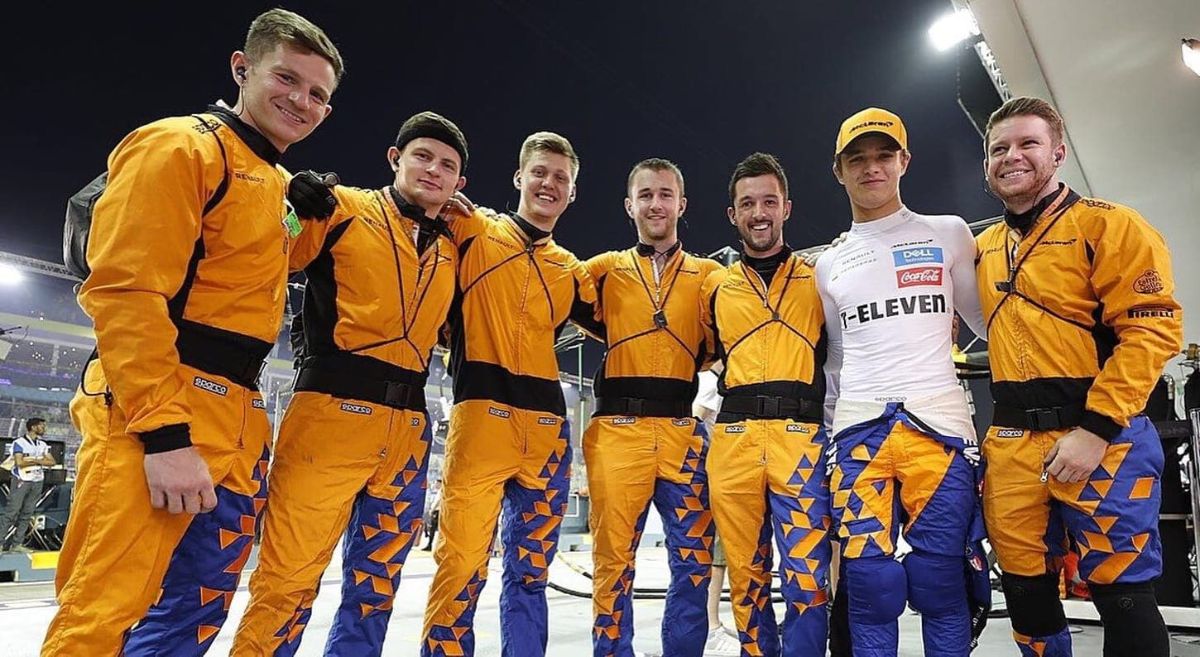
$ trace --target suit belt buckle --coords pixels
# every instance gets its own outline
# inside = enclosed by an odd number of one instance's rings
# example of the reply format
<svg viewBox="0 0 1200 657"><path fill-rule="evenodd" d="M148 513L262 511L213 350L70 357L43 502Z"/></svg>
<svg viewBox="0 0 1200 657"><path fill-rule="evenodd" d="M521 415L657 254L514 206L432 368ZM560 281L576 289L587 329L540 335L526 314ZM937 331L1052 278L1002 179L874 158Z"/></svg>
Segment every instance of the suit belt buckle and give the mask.
<svg viewBox="0 0 1200 657"><path fill-rule="evenodd" d="M1050 407L1048 408L1041 408L1031 409L1025 412L1033 430L1043 431L1062 428L1061 407Z"/></svg>
<svg viewBox="0 0 1200 657"><path fill-rule="evenodd" d="M757 396L757 415L761 417L778 418L781 414L781 403L782 399L779 397Z"/></svg>
<svg viewBox="0 0 1200 657"><path fill-rule="evenodd" d="M391 381L385 382L384 405L395 406L407 405L411 396L411 388L413 387L406 383Z"/></svg>
<svg viewBox="0 0 1200 657"><path fill-rule="evenodd" d="M627 398L626 400L625 409L627 415L640 416L644 414L644 404L642 399L638 398Z"/></svg>

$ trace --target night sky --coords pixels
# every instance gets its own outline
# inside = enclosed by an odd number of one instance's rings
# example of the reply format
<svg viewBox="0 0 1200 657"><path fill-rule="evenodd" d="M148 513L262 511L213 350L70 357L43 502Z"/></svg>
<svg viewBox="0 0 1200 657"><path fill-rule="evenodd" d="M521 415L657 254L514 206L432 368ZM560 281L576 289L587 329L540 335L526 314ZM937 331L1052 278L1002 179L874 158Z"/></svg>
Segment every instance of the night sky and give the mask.
<svg viewBox="0 0 1200 657"><path fill-rule="evenodd" d="M433 109L456 121L468 137L471 154L466 192L479 203L497 208L517 204L511 181L521 141L532 130L551 129L571 138L582 160L577 199L560 222L556 239L582 257L632 244L635 237L622 208L626 175L635 161L655 155L677 161L685 175L689 207L681 233L687 249L704 254L736 241L725 216L728 177L737 161L755 149L775 153L787 169L795 208L784 234L794 248L827 242L849 223L848 201L829 169L836 130L844 117L870 104L898 112L908 125L913 162L901 188L907 205L920 212L961 214L970 221L996 214L1000 205L983 192L980 138L956 102L957 59L975 56L967 49L938 54L929 43L925 30L951 6L947 0L878 3L736 2L535 2L527 0L484 0L333 7L333 3L280 3L321 25L341 49L348 71L332 101L335 111L312 137L287 151L282 162L290 169L336 170L345 182L364 187L382 186L391 180L384 154L402 120L418 110ZM1 124L3 203L0 207L0 249L59 262L64 200L103 169L110 149L131 129L160 117L198 111L217 98L237 99L227 63L254 15L276 3L242 2L223 5L150 3L23 6L27 18L7 32L9 97Z"/></svg>

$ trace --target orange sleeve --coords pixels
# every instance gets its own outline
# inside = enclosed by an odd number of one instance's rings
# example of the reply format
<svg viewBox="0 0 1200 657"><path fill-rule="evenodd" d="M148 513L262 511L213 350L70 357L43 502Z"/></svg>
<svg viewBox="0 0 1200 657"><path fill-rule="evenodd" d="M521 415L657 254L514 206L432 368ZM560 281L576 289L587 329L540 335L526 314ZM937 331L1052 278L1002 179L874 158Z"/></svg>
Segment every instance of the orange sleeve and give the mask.
<svg viewBox="0 0 1200 657"><path fill-rule="evenodd" d="M700 323L703 331L703 348L702 369L709 369L715 361L720 360L721 354L721 347L715 317L713 311L713 301L717 290L724 279L727 271L725 268L719 267L712 270L706 277L702 283L698 297Z"/></svg>
<svg viewBox="0 0 1200 657"><path fill-rule="evenodd" d="M198 132L190 118L164 120L142 127L125 138L109 157L107 186L95 208L86 255L92 272L81 287L80 304L94 321L99 356L108 385L128 421L125 431L136 435L160 430L186 445L191 415L175 342L178 333L168 313L167 302L180 290L201 233L201 210L225 177L225 165L214 134ZM143 436L147 441L158 436Z"/></svg>
<svg viewBox="0 0 1200 657"><path fill-rule="evenodd" d="M1092 286L1101 304L1102 314L1098 320L1116 334L1116 346L1089 390L1083 427L1110 440L1143 409L1166 364L1182 347L1182 308L1175 298L1170 253L1161 234L1133 209L1117 206L1085 224L1084 229L1089 248L1093 251Z"/></svg>
<svg viewBox="0 0 1200 657"><path fill-rule="evenodd" d="M468 216L457 214L446 215L453 237L453 241L456 246L461 246L465 241L478 236L487 230L490 223L496 221L496 215L486 208L476 208L475 212Z"/></svg>
<svg viewBox="0 0 1200 657"><path fill-rule="evenodd" d="M363 190L339 185L332 189L337 201L337 206L333 214L326 220L314 219L301 219L302 232L292 241L289 253L289 272L297 272L303 270L320 254L329 231L338 225L352 218L361 212L360 201Z"/></svg>

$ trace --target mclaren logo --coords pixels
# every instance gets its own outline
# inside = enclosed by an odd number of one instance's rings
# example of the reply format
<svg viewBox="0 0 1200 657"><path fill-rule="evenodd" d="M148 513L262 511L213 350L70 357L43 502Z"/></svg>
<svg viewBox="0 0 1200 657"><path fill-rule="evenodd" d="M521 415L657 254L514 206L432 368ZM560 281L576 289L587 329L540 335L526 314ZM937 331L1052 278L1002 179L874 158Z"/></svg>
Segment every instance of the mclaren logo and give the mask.
<svg viewBox="0 0 1200 657"><path fill-rule="evenodd" d="M874 120L863 122L852 127L846 132L853 133L867 128L876 127L880 127L891 128L895 123L891 121L879 121Z"/></svg>
<svg viewBox="0 0 1200 657"><path fill-rule="evenodd" d="M494 407L489 407L488 411L490 415L506 419L511 417L511 412L506 410Z"/></svg>
<svg viewBox="0 0 1200 657"><path fill-rule="evenodd" d="M193 381L194 386L203 390L222 396L226 396L228 392L228 387L224 385L196 376Z"/></svg>
<svg viewBox="0 0 1200 657"><path fill-rule="evenodd" d="M342 411L364 415L371 415L373 411L369 406L347 402L343 402L340 407Z"/></svg>

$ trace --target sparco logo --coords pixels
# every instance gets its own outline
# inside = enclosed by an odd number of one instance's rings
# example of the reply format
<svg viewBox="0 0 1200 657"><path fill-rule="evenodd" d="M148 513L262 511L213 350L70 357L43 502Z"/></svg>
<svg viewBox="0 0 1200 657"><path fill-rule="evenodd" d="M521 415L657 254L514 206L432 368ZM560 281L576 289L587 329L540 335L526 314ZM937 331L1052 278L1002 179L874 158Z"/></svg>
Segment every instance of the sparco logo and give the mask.
<svg viewBox="0 0 1200 657"><path fill-rule="evenodd" d="M490 415L496 416L502 418L509 418L512 414L506 410L493 407L489 407L488 411Z"/></svg>
<svg viewBox="0 0 1200 657"><path fill-rule="evenodd" d="M252 400L252 407L258 409L266 409L265 401L260 398L256 398Z"/></svg>
<svg viewBox="0 0 1200 657"><path fill-rule="evenodd" d="M372 409L368 406L347 402L343 402L340 407L343 411L357 414L368 415L372 415Z"/></svg>
<svg viewBox="0 0 1200 657"><path fill-rule="evenodd" d="M734 425L729 425L724 428L725 433L744 433L746 429L745 425L736 424Z"/></svg>
<svg viewBox="0 0 1200 657"><path fill-rule="evenodd" d="M637 421L635 417L630 416L628 417L616 417L611 420L611 424L616 425L628 425L633 424Z"/></svg>
<svg viewBox="0 0 1200 657"><path fill-rule="evenodd" d="M796 423L791 423L786 426L786 431L789 432L810 433L810 429L802 424Z"/></svg>
<svg viewBox="0 0 1200 657"><path fill-rule="evenodd" d="M902 288L916 286L938 286L942 285L943 270L941 267L923 267L921 268L908 269L896 271L896 275L898 287Z"/></svg>
<svg viewBox="0 0 1200 657"><path fill-rule="evenodd" d="M691 419L683 418L677 419L672 419L673 426L685 427L691 425L692 421Z"/></svg>
<svg viewBox="0 0 1200 657"><path fill-rule="evenodd" d="M192 384L196 387L221 396L226 396L228 392L228 387L206 379L196 376Z"/></svg>
<svg viewBox="0 0 1200 657"><path fill-rule="evenodd" d="M999 429L996 435L1000 438L1015 438L1024 436L1025 431L1021 429Z"/></svg>
<svg viewBox="0 0 1200 657"><path fill-rule="evenodd" d="M541 425L556 425L559 421L555 418L547 417L539 417L537 422Z"/></svg>

